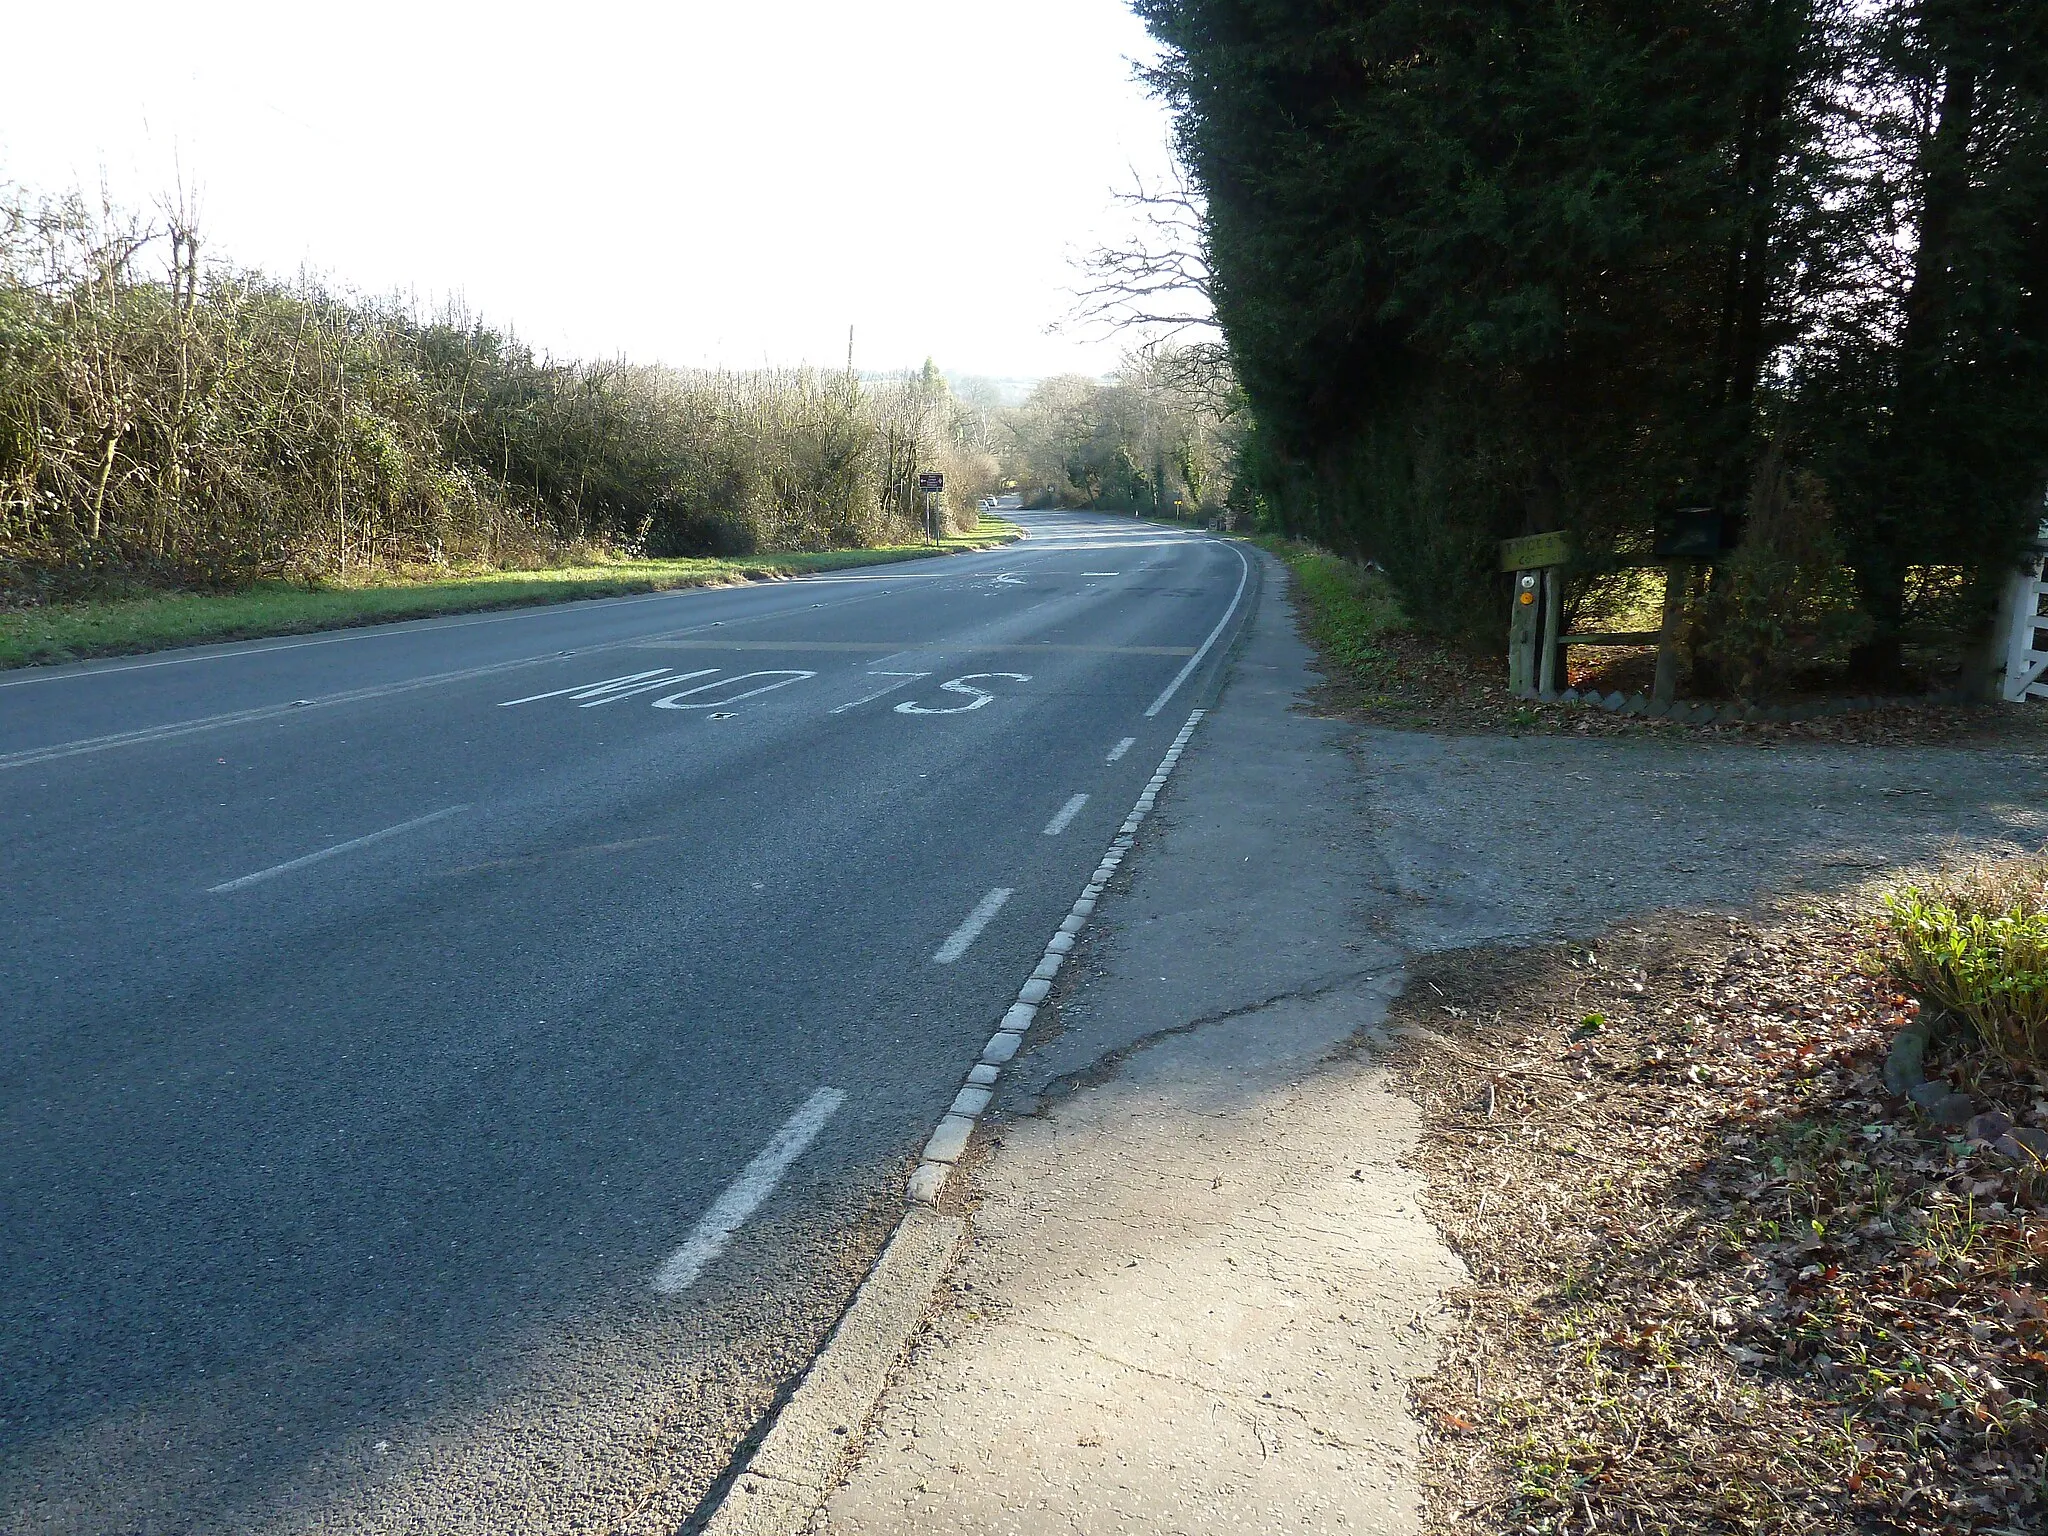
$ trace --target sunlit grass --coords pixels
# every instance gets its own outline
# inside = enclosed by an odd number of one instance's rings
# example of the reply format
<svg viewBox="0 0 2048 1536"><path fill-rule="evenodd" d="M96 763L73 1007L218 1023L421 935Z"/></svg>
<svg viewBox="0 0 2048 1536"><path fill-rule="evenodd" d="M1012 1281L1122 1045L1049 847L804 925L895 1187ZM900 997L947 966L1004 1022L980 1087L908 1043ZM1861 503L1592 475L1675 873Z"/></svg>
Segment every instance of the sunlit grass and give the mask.
<svg viewBox="0 0 2048 1536"><path fill-rule="evenodd" d="M772 554L743 558L611 559L552 569L389 577L371 584L311 587L278 582L225 593L180 592L51 604L0 613L0 667L42 664L204 643L356 626L485 609L534 605L807 574L992 547L1016 537L1021 530L1006 522L985 519L973 534L949 536L937 544Z"/></svg>
<svg viewBox="0 0 2048 1536"><path fill-rule="evenodd" d="M1339 663L1355 680L1365 680L1383 669L1389 659L1380 642L1385 636L1406 629L1406 619L1387 579L1377 571L1306 544L1281 539L1263 539L1258 542L1285 561L1292 570L1309 634L1325 658Z"/></svg>

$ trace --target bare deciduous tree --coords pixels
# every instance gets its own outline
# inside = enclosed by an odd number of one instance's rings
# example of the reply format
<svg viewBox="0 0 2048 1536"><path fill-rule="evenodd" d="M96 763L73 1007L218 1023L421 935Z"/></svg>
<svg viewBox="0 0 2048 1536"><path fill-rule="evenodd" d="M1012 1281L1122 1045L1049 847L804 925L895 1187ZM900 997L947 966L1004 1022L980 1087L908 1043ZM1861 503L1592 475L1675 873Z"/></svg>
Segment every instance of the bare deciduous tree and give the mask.
<svg viewBox="0 0 2048 1536"><path fill-rule="evenodd" d="M1101 333L1140 331L1154 342L1175 340L1191 332L1215 332L1211 271L1206 252L1206 209L1200 194L1176 160L1165 181L1153 184L1133 169L1131 190L1115 193L1116 203L1132 213L1130 232L1120 241L1099 246L1078 262L1083 278L1068 325Z"/></svg>

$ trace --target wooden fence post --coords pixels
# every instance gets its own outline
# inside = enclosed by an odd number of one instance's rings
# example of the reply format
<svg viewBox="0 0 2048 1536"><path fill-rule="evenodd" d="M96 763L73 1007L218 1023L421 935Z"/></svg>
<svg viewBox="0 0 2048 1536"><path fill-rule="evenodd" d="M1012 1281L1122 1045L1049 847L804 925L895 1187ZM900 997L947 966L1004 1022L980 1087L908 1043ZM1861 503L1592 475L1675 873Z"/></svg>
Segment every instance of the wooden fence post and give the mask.
<svg viewBox="0 0 2048 1536"><path fill-rule="evenodd" d="M1667 582L1659 634L1656 666L1652 692L1652 703L1667 706L1674 701L1677 675L1678 644L1690 583L1690 567L1682 562L1672 561L1665 566Z"/></svg>
<svg viewBox="0 0 2048 1536"><path fill-rule="evenodd" d="M1561 582L1559 568L1552 566L1543 571L1542 604L1543 613L1539 671L1537 689L1539 696L1550 697L1559 692L1562 656L1559 641L1561 630Z"/></svg>

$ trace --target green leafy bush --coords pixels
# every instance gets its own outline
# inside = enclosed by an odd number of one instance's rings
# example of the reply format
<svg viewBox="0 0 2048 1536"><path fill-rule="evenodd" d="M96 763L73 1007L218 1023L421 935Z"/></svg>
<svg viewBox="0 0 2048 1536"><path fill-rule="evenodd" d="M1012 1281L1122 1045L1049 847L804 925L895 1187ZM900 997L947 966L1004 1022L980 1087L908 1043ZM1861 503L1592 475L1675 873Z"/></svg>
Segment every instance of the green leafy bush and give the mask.
<svg viewBox="0 0 2048 1536"><path fill-rule="evenodd" d="M1903 888L1885 897L1884 908L1890 941L1888 960L1891 973L1929 1008L1972 1027L1983 1047L2018 1070L2048 1073L2048 854L1996 862Z"/></svg>

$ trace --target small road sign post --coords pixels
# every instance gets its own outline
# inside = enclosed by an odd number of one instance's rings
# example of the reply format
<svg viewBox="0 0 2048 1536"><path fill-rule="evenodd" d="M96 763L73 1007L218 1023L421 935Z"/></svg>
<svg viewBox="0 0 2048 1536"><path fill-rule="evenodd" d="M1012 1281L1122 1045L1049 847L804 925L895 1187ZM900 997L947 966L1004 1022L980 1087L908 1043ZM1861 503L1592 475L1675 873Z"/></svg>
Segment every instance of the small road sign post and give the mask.
<svg viewBox="0 0 2048 1536"><path fill-rule="evenodd" d="M1509 654L1510 690L1515 697L1534 698L1555 692L1559 674L1559 625L1561 606L1559 568L1568 563L1573 553L1568 533L1549 532L1503 542L1500 567L1514 576Z"/></svg>
<svg viewBox="0 0 2048 1536"><path fill-rule="evenodd" d="M937 527L933 512L933 498L944 491L944 475L937 472L926 472L919 475L919 487L924 496L925 531L928 542L937 543Z"/></svg>

